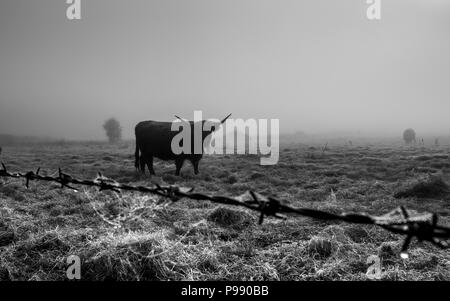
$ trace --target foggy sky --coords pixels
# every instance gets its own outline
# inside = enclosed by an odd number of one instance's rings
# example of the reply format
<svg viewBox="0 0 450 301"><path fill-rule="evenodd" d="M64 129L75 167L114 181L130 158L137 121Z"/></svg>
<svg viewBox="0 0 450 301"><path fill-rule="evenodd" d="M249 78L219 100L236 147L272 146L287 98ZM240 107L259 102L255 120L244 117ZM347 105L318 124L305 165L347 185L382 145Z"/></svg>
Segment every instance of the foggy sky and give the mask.
<svg viewBox="0 0 450 301"><path fill-rule="evenodd" d="M66 0L1 0L0 5L0 133L46 136L68 139L104 139L102 122L109 117L116 117L122 123L125 137L132 137L134 125L141 120L173 120L174 113L192 120L194 110L203 110L205 118L221 118L232 112L234 118L279 118L281 132L303 131L308 133L332 131L356 131L385 134L396 133L411 126L418 132L450 133L450 0L382 0L382 21L366 20L366 0L129 0L82 0L82 21L66 20Z"/></svg>

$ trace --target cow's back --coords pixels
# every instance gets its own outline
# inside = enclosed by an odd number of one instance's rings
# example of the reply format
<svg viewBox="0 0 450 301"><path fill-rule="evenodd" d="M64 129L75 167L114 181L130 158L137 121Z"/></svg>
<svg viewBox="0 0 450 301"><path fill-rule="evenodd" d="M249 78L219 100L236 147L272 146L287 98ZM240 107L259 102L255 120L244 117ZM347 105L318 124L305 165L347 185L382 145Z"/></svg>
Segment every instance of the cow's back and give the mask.
<svg viewBox="0 0 450 301"><path fill-rule="evenodd" d="M172 151L171 146L171 142L173 138L177 133L177 131L171 131L171 127L172 123L168 122L150 121L144 121L137 124L135 128L136 142L138 145L140 150L144 156L149 155L157 157L161 159L167 160L174 159L176 155Z"/></svg>

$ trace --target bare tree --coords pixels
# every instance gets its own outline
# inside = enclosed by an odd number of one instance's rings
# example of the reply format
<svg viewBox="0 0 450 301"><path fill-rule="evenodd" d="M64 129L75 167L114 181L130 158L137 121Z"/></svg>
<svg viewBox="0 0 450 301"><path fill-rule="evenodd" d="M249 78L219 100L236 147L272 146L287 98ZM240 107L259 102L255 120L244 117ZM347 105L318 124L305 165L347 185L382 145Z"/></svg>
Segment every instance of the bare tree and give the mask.
<svg viewBox="0 0 450 301"><path fill-rule="evenodd" d="M105 131L110 143L115 143L121 140L122 136L122 128L119 122L119 121L114 118L110 118L104 123L103 127Z"/></svg>

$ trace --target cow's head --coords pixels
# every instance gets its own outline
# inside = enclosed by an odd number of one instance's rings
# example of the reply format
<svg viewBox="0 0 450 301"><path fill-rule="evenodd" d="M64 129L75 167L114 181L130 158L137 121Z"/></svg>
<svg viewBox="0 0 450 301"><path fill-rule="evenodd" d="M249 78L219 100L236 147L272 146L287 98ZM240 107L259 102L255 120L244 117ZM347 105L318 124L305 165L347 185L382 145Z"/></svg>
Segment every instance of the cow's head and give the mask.
<svg viewBox="0 0 450 301"><path fill-rule="evenodd" d="M203 120L196 122L192 121L188 121L176 115L174 116L178 119L183 122L189 122L192 129L192 134L194 131L195 125L199 123L201 123L202 135L202 139L203 141L210 135L215 131L216 131L220 128L222 124L224 124L227 120L232 114L229 114L229 115L220 121L215 122L210 120Z"/></svg>
<svg viewBox="0 0 450 301"><path fill-rule="evenodd" d="M202 130L202 143L205 143L205 139L207 144L211 143L208 141L212 138L211 134L219 129L227 120L231 115L230 113L229 115L220 121L204 120L198 121L196 122L187 120L175 115L176 118L183 122L189 123L191 127L191 133L193 141L194 141L194 137L195 127L197 124Z"/></svg>

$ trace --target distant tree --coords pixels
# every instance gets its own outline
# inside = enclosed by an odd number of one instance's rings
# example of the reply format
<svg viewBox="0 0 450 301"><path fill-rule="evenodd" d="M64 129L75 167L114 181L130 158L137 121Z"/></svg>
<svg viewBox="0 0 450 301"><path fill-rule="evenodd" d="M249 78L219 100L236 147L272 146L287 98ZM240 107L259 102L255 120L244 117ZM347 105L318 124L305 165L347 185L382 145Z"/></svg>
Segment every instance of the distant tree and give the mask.
<svg viewBox="0 0 450 301"><path fill-rule="evenodd" d="M406 129L403 134L403 138L406 144L410 144L414 141L416 141L416 134L414 130L410 128L408 129Z"/></svg>
<svg viewBox="0 0 450 301"><path fill-rule="evenodd" d="M122 129L120 124L115 118L111 118L107 120L106 120L103 126L110 143L115 143L121 140L122 136Z"/></svg>
<svg viewBox="0 0 450 301"><path fill-rule="evenodd" d="M435 146L438 147L439 147L439 140L437 137L435 140Z"/></svg>

